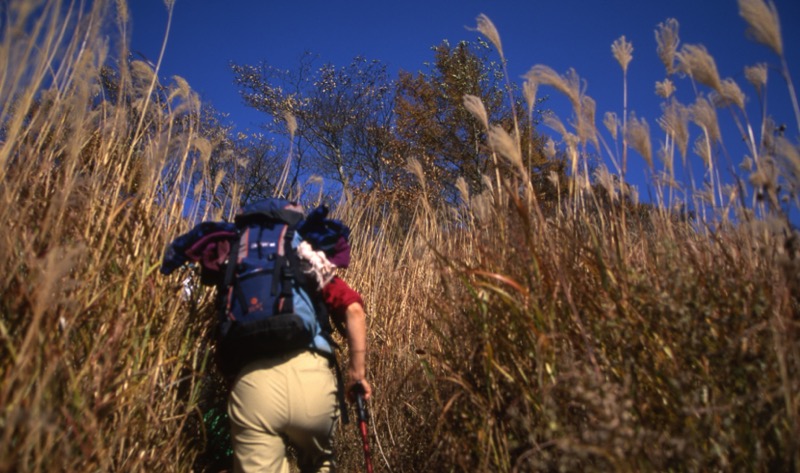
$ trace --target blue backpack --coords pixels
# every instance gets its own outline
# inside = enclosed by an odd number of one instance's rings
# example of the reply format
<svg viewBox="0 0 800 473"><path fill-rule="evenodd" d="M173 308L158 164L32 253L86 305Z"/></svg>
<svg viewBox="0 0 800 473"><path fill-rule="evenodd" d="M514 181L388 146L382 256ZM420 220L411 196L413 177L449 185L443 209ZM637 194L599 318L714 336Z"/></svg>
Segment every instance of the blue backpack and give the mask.
<svg viewBox="0 0 800 473"><path fill-rule="evenodd" d="M233 375L248 363L256 359L304 349L313 349L331 355L333 343L326 309L322 302L316 280L302 271L296 249L301 240L296 230L304 217L302 207L283 199L272 198L251 204L243 208L234 218L239 237L232 242L227 265L219 285L220 322L218 332L218 353L220 365L224 373Z"/></svg>
<svg viewBox="0 0 800 473"><path fill-rule="evenodd" d="M231 379L248 363L257 359L308 349L314 350L330 357L336 372L339 389L338 393L343 423L349 422L344 401L342 374L332 350L337 346L333 340L330 321L315 278L304 273L295 248L301 243L300 233L312 246L326 252L343 268L349 263L348 228L340 222L327 219L327 208L321 207L310 213L305 221L301 206L283 199L268 199L244 207L235 218L235 223L221 222L202 222L170 243L165 252L160 270L162 274L169 275L187 263L197 263L200 269L200 284L216 286L219 312L217 360L223 375ZM344 328L338 323L336 329L344 334Z"/></svg>

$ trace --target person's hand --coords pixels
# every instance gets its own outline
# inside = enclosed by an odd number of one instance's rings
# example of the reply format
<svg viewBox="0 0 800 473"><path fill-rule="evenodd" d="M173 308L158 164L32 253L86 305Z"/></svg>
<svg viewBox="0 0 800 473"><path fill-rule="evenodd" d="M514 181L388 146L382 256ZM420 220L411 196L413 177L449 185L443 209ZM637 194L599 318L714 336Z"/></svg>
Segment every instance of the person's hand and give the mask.
<svg viewBox="0 0 800 473"><path fill-rule="evenodd" d="M347 397L348 401L352 403L356 402L356 390L359 383L363 389L363 396L364 400L369 400L372 394L372 390L371 386L367 380L363 379L359 380L355 380L349 379L347 385L346 389Z"/></svg>

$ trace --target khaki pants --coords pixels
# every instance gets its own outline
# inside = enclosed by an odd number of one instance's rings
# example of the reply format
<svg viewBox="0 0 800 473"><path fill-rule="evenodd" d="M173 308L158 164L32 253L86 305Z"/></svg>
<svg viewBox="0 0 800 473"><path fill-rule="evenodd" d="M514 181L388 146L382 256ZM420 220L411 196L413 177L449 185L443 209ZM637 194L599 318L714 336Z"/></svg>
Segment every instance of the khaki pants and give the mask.
<svg viewBox="0 0 800 473"><path fill-rule="evenodd" d="M308 351L304 351L254 362L245 367L236 380L229 399L228 410L231 423L236 472L264 472L289 473L286 455L287 442L297 449L299 466L303 472L328 472L334 470L332 444L335 424L338 417L337 386L328 359L321 355Z"/></svg>

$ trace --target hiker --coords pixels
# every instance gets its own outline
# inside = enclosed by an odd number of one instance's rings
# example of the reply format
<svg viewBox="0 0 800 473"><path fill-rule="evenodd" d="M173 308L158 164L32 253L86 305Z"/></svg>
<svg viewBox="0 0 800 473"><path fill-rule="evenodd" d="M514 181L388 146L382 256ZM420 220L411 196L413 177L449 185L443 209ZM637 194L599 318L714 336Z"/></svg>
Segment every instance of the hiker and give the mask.
<svg viewBox="0 0 800 473"><path fill-rule="evenodd" d="M220 369L232 381L228 407L234 451L234 469L238 472L288 472L287 446L295 447L301 471L325 472L335 469L332 445L334 429L339 416L346 417L345 394L352 402L354 389L359 386L365 400L371 397L372 389L366 378L366 325L363 298L336 275L336 268L349 266L349 228L335 220L327 219L327 208L320 207L304 218L300 207L280 199L269 199L245 207L236 217L236 224L204 222L174 241L167 250L161 270L166 275L189 260L201 264L201 283L217 285L221 316L217 352ZM346 380L343 384L333 351L334 345L328 318L340 327L350 349ZM229 257L235 258L236 264L225 264Z"/></svg>
<svg viewBox="0 0 800 473"><path fill-rule="evenodd" d="M289 472L285 449L290 445L297 449L298 465L302 471L326 472L335 470L332 441L340 404L337 395L336 381L327 357L309 349L270 358L265 358L251 363L242 370L234 383L230 397L228 411L231 422L236 472ZM361 384L365 391L365 398L369 400L372 390L366 378L366 332L365 315L360 295L351 289L338 277L326 286L326 301L335 316L343 316L350 356L347 373L346 391L352 403L352 390L354 385Z"/></svg>

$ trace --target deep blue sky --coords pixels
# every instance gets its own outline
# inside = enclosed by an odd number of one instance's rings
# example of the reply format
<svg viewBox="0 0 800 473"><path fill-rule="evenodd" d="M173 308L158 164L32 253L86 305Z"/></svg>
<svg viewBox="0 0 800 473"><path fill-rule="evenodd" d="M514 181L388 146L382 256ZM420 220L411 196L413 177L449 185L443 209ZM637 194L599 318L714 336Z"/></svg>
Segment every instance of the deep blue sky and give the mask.
<svg viewBox="0 0 800 473"><path fill-rule="evenodd" d="M475 26L477 14L486 13L498 28L511 74L515 81L535 64L545 64L562 73L572 66L588 83L587 93L597 101L599 124L605 111L622 112L622 72L610 51L611 43L623 34L634 45L633 60L629 67L629 108L648 120L652 131L656 131L660 100L654 93L654 82L664 79L664 70L656 54L654 31L658 24L671 17L679 20L681 43L703 43L715 58L721 77L733 77L750 97L752 89L743 77L743 67L758 62L779 63L770 50L745 38L745 23L738 13L737 0L469 0L384 2L373 0L319 1L229 0L177 0L161 76L179 75L219 110L230 114L230 119L241 129L256 129L261 115L242 105L227 64L231 61L256 65L260 61L291 70L304 50L318 54L321 61L343 66L358 55L387 62L391 72L424 70L424 62L433 59L430 48L447 38L451 43L478 38L479 34L466 28ZM164 35L167 14L162 0L132 0L132 48L155 62ZM784 47L796 84L800 84L800 0L775 0L781 17ZM776 69L770 70L770 108L779 123L787 123L794 138L798 127L787 105L789 97ZM554 91L543 89L539 93L553 96L547 104L564 119L563 99ZM689 92L689 81L678 81L679 92Z"/></svg>

